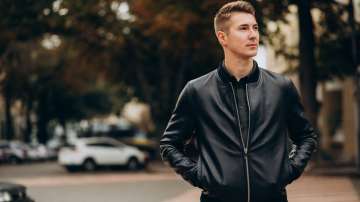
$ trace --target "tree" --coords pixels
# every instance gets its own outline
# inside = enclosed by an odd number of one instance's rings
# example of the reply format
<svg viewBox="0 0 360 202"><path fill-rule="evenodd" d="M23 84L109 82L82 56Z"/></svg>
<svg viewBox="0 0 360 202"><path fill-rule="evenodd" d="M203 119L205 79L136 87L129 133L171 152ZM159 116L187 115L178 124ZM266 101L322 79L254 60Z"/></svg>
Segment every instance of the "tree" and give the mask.
<svg viewBox="0 0 360 202"><path fill-rule="evenodd" d="M311 14L311 0L304 0L302 1L295 1L298 8L299 30L300 35L299 48L299 66L300 88L303 102L305 106L305 111L307 114L309 119L314 127L317 127L317 122L319 107L318 103L316 99L317 75L317 70L315 56L315 41L313 25L313 20Z"/></svg>
<svg viewBox="0 0 360 202"><path fill-rule="evenodd" d="M124 34L125 42L125 51L120 52L116 57L120 67L113 76L119 77L130 85L135 87L137 96L151 104L154 113L159 125L163 125L166 121L175 101L177 95L187 80L193 78L197 75L204 73L217 65L220 54L218 46L217 48L215 35L211 35L212 31L210 11L215 9L211 6L216 1L201 1L191 2L177 1L173 2L165 1L159 1L155 4L150 0L130 1L130 13L134 16L135 20L127 22L128 33Z"/></svg>
<svg viewBox="0 0 360 202"><path fill-rule="evenodd" d="M2 88L5 104L5 134L7 139L12 139L13 135L13 130L12 119L10 110L15 92L16 92L15 86L11 84L11 80L16 80L16 73L14 74L13 70L3 67L4 54L14 48L12 43L19 41L25 41L29 39L38 37L43 31L42 24L38 17L44 7L49 5L49 1L36 1L36 5L32 0L22 1L17 0L13 1L4 0L0 4L0 28L2 31L0 35L0 58L1 72L3 76L8 77L3 79ZM11 57L15 60L9 62L14 66L16 66L17 55L9 55L8 61Z"/></svg>
<svg viewBox="0 0 360 202"><path fill-rule="evenodd" d="M34 1L30 0L24 1L4 1L0 2L0 28L4 31L0 32L0 60L2 76L2 93L6 99L7 131L8 140L13 138L10 109L12 104L12 100L18 99L25 103L27 122L25 140L30 141L31 128L30 113L37 113L38 140L44 144L48 138L47 131L47 123L54 118L63 124L67 121L90 117L96 115L106 113L113 110L111 100L123 100L124 95L115 95L124 91L117 83L110 88L99 88L100 84L107 83L106 78L107 71L105 67L109 65L108 54L117 50L122 41L118 26L112 26L117 23L116 14L111 9L111 1L101 0L89 2L69 1ZM55 48L54 44L62 44Z"/></svg>

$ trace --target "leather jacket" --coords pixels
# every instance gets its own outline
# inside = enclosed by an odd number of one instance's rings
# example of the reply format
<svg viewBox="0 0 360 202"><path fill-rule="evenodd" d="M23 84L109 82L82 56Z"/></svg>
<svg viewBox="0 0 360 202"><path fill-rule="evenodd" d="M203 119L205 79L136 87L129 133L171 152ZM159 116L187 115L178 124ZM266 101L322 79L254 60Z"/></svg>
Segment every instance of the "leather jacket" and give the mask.
<svg viewBox="0 0 360 202"><path fill-rule="evenodd" d="M163 160L168 161L178 174L193 185L202 189L208 194L228 201L247 202L275 202L282 201L285 186L300 176L317 144L317 135L305 116L303 107L296 89L291 80L283 76L258 67L257 63L254 61L255 74L251 75L250 82L246 84L246 92L249 109L248 142L244 143L241 135L239 113L237 106L234 89L227 75L223 65L207 74L188 82L181 93L160 142L160 150ZM184 144L192 138L196 138L198 155L195 161L184 153ZM290 157L289 138L296 149Z"/></svg>

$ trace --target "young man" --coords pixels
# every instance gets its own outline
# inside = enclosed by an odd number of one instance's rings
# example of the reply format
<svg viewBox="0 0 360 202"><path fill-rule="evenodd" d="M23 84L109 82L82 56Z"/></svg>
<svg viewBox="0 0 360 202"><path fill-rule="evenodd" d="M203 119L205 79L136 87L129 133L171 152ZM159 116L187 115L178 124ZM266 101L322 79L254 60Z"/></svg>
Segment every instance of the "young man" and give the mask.
<svg viewBox="0 0 360 202"><path fill-rule="evenodd" d="M259 42L259 35L254 8L248 3L244 1L236 1L224 5L215 16L214 22L216 35L224 51L224 61L218 68L203 76L188 82L179 97L178 101L160 142L161 155L182 177L193 185L204 190L201 197L201 202L287 202L285 187L301 175L317 143L315 132L306 118L297 92L292 82L285 77L258 67L257 63L251 58L256 55ZM199 154L196 162L184 154L184 144L191 138L196 138ZM290 137L296 148L289 157L288 143Z"/></svg>

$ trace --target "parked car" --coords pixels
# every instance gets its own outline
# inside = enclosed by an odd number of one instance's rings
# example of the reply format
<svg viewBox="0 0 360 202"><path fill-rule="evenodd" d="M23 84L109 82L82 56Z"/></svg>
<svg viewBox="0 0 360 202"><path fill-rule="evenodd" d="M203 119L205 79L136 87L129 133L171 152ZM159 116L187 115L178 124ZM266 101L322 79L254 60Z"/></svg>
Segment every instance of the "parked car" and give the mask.
<svg viewBox="0 0 360 202"><path fill-rule="evenodd" d="M56 157L56 152L49 148L43 144L30 144L28 145L27 146L27 151L28 157L30 160L37 161L42 161L46 160L55 159Z"/></svg>
<svg viewBox="0 0 360 202"><path fill-rule="evenodd" d="M73 142L74 143L60 149L58 156L58 160L59 164L65 167L69 171L74 171L79 168L83 168L84 170L91 171L95 170L98 166L105 166L122 165L126 166L131 170L135 170L145 166L148 158L146 154L134 147L126 145L116 140L111 138L101 137L93 137L89 138L81 138Z"/></svg>
<svg viewBox="0 0 360 202"><path fill-rule="evenodd" d="M26 192L26 187L22 185L5 182L0 182L0 202L34 202L34 200L29 197Z"/></svg>
<svg viewBox="0 0 360 202"><path fill-rule="evenodd" d="M133 146L139 149L144 152L148 153L151 159L155 159L158 154L158 149L159 147L157 141L154 139L149 138L149 134L143 132L133 126L129 125L123 126L124 125L106 124L102 123L102 124L98 123L93 125L93 127L90 127L83 131L79 132L78 137L107 137L115 139L127 145Z"/></svg>
<svg viewBox="0 0 360 202"><path fill-rule="evenodd" d="M24 143L17 141L0 141L0 148L1 152L5 157L5 161L15 164L21 163L27 160L28 160L28 151L27 147Z"/></svg>
<svg viewBox="0 0 360 202"><path fill-rule="evenodd" d="M151 158L152 159L156 158L156 157L158 153L158 149L159 147L157 142L153 139L149 138L147 134L142 132L138 130L133 130L133 132L131 136L123 135L127 132L123 133L127 130L123 130L117 129L118 130L113 130L106 134L110 137L120 141L128 145L133 146L141 150L150 154Z"/></svg>

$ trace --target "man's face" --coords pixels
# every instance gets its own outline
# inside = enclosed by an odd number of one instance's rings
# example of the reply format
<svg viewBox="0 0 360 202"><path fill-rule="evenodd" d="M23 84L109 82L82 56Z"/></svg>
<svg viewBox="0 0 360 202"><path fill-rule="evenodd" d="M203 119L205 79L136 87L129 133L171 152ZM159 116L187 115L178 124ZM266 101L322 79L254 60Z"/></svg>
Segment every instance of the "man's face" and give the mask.
<svg viewBox="0 0 360 202"><path fill-rule="evenodd" d="M259 42L259 38L258 25L254 16L248 13L240 12L236 12L231 15L231 17L227 23L227 30L222 31L218 31L217 35L220 42L224 48L238 56L243 58L247 58L254 57L257 53Z"/></svg>

